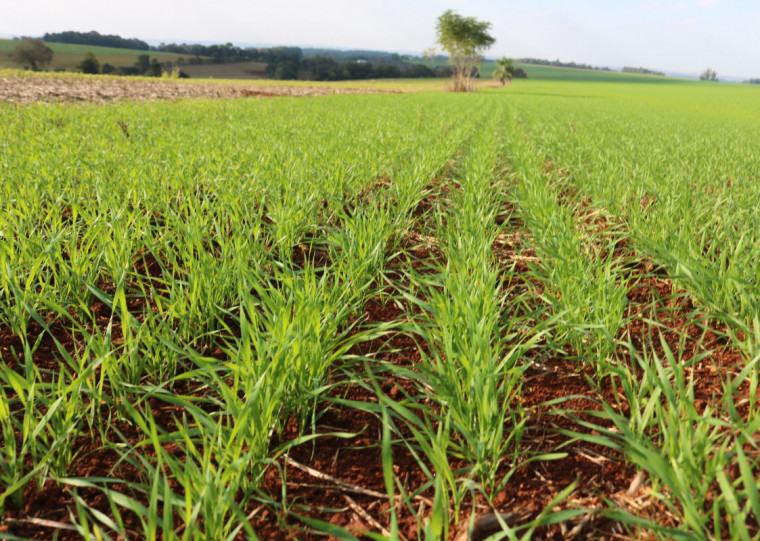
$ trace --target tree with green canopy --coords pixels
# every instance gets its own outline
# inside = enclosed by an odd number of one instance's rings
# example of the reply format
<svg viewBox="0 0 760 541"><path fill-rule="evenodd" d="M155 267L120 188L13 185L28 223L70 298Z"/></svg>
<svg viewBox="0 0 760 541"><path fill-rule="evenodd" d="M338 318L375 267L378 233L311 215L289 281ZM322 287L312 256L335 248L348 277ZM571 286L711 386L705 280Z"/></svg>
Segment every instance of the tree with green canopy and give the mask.
<svg viewBox="0 0 760 541"><path fill-rule="evenodd" d="M711 69L712 68L708 68L703 72L701 73L699 79L705 81L717 81L718 79L717 73L716 71Z"/></svg>
<svg viewBox="0 0 760 541"><path fill-rule="evenodd" d="M493 73L493 77L500 82L502 86L509 84L516 75L516 68L514 60L503 56L501 59L496 60L496 68Z"/></svg>
<svg viewBox="0 0 760 541"><path fill-rule="evenodd" d="M54 54L52 49L45 44L42 40L33 38L24 37L17 41L13 50L10 54L11 61L29 68L34 71L37 71L51 62Z"/></svg>
<svg viewBox="0 0 760 541"><path fill-rule="evenodd" d="M85 57L77 66L80 71L85 74L100 74L100 64L92 52L88 52Z"/></svg>
<svg viewBox="0 0 760 541"><path fill-rule="evenodd" d="M482 61L482 54L497 40L487 33L492 23L478 20L472 17L464 17L452 10L447 10L438 19L436 27L437 33L437 42L448 55L453 68L454 91L471 91L471 77Z"/></svg>

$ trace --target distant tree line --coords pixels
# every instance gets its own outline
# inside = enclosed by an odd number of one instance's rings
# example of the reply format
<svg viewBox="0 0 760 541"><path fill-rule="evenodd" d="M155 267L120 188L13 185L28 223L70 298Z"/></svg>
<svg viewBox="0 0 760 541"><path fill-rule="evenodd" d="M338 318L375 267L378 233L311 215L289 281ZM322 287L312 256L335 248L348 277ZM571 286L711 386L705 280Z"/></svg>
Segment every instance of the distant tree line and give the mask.
<svg viewBox="0 0 760 541"><path fill-rule="evenodd" d="M231 43L210 45L192 44L168 44L162 43L150 50L193 56L188 62L193 63L223 63L252 61L270 64L277 64L281 62L299 62L303 55L301 49L296 47L250 48L242 48Z"/></svg>
<svg viewBox="0 0 760 541"><path fill-rule="evenodd" d="M533 58L521 58L516 60L516 62L525 64L549 66L579 69L595 70L602 71L613 71L610 67L597 67L586 64L580 64L573 62L563 62L558 59L553 61Z"/></svg>
<svg viewBox="0 0 760 541"><path fill-rule="evenodd" d="M149 50L150 46L144 41L134 38L129 39L116 35L103 35L95 31L86 32L66 31L58 33L47 33L43 35L41 39L45 42L67 43L130 49L139 50Z"/></svg>
<svg viewBox="0 0 760 541"><path fill-rule="evenodd" d="M292 63L278 64L272 74L275 79L293 79L326 81L390 78L419 78L442 77L448 74L447 69L432 69L420 63L408 63L404 62L397 64L384 63L376 64L360 59L339 62L332 58L325 56L315 56L302 59L299 64Z"/></svg>
<svg viewBox="0 0 760 541"><path fill-rule="evenodd" d="M411 54L403 56L397 53L392 53L380 51L360 50L338 50L322 48L302 48L303 57L309 57L322 56L332 58L339 61L348 61L363 60L373 63L399 65L414 58Z"/></svg>
<svg viewBox="0 0 760 541"><path fill-rule="evenodd" d="M160 77L164 72L164 67L155 57L151 59L148 54L138 55L138 59L133 66L121 66L115 67L107 63L103 64L100 73L105 74L133 76L139 76Z"/></svg>
<svg viewBox="0 0 760 541"><path fill-rule="evenodd" d="M641 74L648 75L665 76L665 73L648 69L641 67L636 68L632 67L623 67L622 72L625 73Z"/></svg>
<svg viewBox="0 0 760 541"><path fill-rule="evenodd" d="M417 57L377 51L355 50L344 51L312 48L302 49L298 47L242 48L231 43L208 45L180 43L162 43L157 46L149 46L146 42L136 39L126 39L116 35L103 35L95 31L87 32L66 31L58 33L45 33L42 39L47 42L67 43L124 48L187 55L188 59L178 59L179 68L186 63L193 64L247 62L260 62L266 64L266 75L273 79L329 81L362 79L450 77L452 70L450 66L429 67L419 62ZM170 67L145 54L138 57L138 61L132 66L115 67L107 63L101 65L96 58L88 56L77 68L86 73L159 76ZM590 69L600 69L582 64L554 62L535 59L522 59L518 62ZM525 72L517 67L514 77L525 77ZM171 66L171 72L187 76L175 66ZM480 77L476 68L470 77Z"/></svg>
<svg viewBox="0 0 760 541"><path fill-rule="evenodd" d="M760 78L753 78L745 81L743 83L760 85Z"/></svg>
<svg viewBox="0 0 760 541"><path fill-rule="evenodd" d="M120 66L116 67L106 62L102 66L93 53L88 52L83 60L77 65L77 69L81 72L87 74L93 74L137 76L160 77L164 74L164 66L155 58L151 58L146 54L138 56L138 59L133 66ZM177 77L183 77L182 72L177 72Z"/></svg>
<svg viewBox="0 0 760 541"><path fill-rule="evenodd" d="M267 64L266 73L268 77L283 80L304 80L327 81L405 77L416 78L447 76L446 70L434 70L420 63L409 63L405 57L392 53L365 51L334 51L326 49L309 49L305 51L298 47L244 48L228 43L221 45L181 44L162 44L154 48L158 51L178 54L193 55L189 62L194 64L201 63L259 62Z"/></svg>

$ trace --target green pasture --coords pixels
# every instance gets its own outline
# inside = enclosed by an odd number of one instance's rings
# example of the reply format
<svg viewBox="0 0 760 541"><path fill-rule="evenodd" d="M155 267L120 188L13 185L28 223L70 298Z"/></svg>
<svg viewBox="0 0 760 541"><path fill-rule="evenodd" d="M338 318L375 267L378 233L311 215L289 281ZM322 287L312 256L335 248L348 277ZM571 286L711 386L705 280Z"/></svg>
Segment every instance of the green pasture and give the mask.
<svg viewBox="0 0 760 541"><path fill-rule="evenodd" d="M140 51L128 49L74 44L58 43L46 43L54 52L53 62L46 68L51 70L64 69L73 72L88 52L92 52L101 64L108 63L114 66L133 66L140 55L147 54L152 58L156 58L161 62L175 62L180 58L188 59L193 55L179 55L172 53L149 51ZM0 68L19 68L18 64L11 61L8 55L13 49L16 41L10 39L0 39Z"/></svg>
<svg viewBox="0 0 760 541"><path fill-rule="evenodd" d="M371 538L441 540L473 526L475 515L504 511L502 539L542 539L547 527L593 538L614 524L616 539L760 539L760 442L760 191L760 88L525 65L530 78L468 94L433 92L141 103L0 105L0 354L0 521L37 518L27 504L38 493L65 494L66 510L56 517L83 539L257 539L258 521L269 516L286 538L316 534L358 540L348 503L316 510L291 481L293 452L312 457L319 445L336 445L332 476L341 478L341 452L370 447L378 477L366 510ZM588 460L587 473L610 463L642 479L637 491L573 471L560 483L540 482L553 492L545 501L508 500L522 475L543 479L553 461ZM533 400L545 374L581 389ZM93 459L102 453L130 471L129 480ZM350 431L339 423L355 414L370 428ZM394 314L391 320L373 319L378 310Z"/></svg>
<svg viewBox="0 0 760 541"><path fill-rule="evenodd" d="M678 79L658 76L624 73L609 71L568 68L530 64L516 64L526 72L528 79L568 81L608 82L653 83L672 83L680 80ZM496 65L494 61L486 60L481 64L481 79L492 79ZM444 61L424 60L420 62L432 68L449 65Z"/></svg>
<svg viewBox="0 0 760 541"><path fill-rule="evenodd" d="M129 49L87 45L49 42L45 44L53 50L55 54L70 55L79 55L83 56L90 52L97 56L136 56L142 54L149 54L150 56L161 57L167 56L172 57L177 55L170 53ZM0 51L4 52L12 50L16 44L15 40L9 39L0 39Z"/></svg>
<svg viewBox="0 0 760 541"><path fill-rule="evenodd" d="M580 69L528 64L518 64L519 67L523 68L530 79L540 79L570 81L637 83L666 83L671 84L680 80L659 76L634 74L609 71Z"/></svg>

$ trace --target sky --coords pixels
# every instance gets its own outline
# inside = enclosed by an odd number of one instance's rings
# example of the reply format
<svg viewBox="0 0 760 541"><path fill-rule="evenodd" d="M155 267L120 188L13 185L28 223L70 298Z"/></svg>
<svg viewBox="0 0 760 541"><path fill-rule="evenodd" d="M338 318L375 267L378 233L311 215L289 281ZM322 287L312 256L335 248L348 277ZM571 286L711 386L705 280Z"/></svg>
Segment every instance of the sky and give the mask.
<svg viewBox="0 0 760 541"><path fill-rule="evenodd" d="M639 66L668 72L699 73L709 66L724 76L760 77L760 0L397 0L65 0L0 0L0 36L40 36L46 32L93 31L149 41L182 42L210 42L265 45L287 45L420 53L434 44L436 18L447 9L492 23L491 34L497 40L486 56L532 57L585 63L597 66Z"/></svg>

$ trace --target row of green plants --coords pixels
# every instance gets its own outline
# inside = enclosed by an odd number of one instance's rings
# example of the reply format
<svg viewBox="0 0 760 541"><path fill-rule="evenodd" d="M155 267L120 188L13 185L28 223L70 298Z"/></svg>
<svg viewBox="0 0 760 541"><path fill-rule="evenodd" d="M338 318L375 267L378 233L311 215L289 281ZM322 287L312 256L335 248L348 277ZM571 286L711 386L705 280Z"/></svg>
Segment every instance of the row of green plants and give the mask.
<svg viewBox="0 0 760 541"><path fill-rule="evenodd" d="M583 412L599 421L582 420L579 412L560 406L556 414L573 417L582 429L564 432L569 437L621 451L647 481L650 495L677 518L678 527L665 527L653 517L632 516L624 502L616 501L607 514L657 537L687 539L756 539L759 511L756 487L759 455L755 436L760 422L756 403L757 373L754 229L750 226L754 210L752 181L757 167L747 149L754 137L748 122L714 117L697 119L693 106L700 100L710 101L711 96L692 89L693 95L674 113L667 92L649 95L651 111L644 112L613 92L582 101L573 95L553 100L551 109L541 97L519 96L515 105L519 134L508 150L520 181L517 196L539 262L533 267L542 286L542 298L559 320L558 331L567 329L570 354L594 366L597 410ZM674 290L670 298L656 298L633 313L627 310L628 294L641 278L662 279L662 275L634 275L634 268L648 262L650 268L665 270ZM726 338L727 345L743 353L744 363L727 371L708 349L690 352L686 342L698 340L688 329L706 325ZM698 302L693 312L682 317L682 328L669 328L659 316L686 294ZM706 407L699 407L697 369L704 364L715 366L715 390ZM638 337L625 329L637 319L647 323ZM605 384L618 392L612 403L600 398ZM586 220L590 213L602 216L604 228ZM613 90L627 97L631 89L621 86ZM678 333L676 342L666 340L666 333ZM757 112L745 102L749 116Z"/></svg>
<svg viewBox="0 0 760 541"><path fill-rule="evenodd" d="M244 103L154 104L147 109L127 104L109 109L58 107L1 110L14 137L3 138L3 145L19 144L23 152L4 152L2 168L9 173L2 195L2 309L0 326L15 338L2 370L3 481L0 496L3 509L22 507L25 488L50 483L105 492L111 509L97 509L78 496L75 523L83 536L129 535L124 512L138 515L145 538L174 534L181 538L230 538L255 535L246 517L265 499L257 490L263 474L288 447L310 438L325 394L333 385L331 370L355 343L376 338L378 329L356 329L365 301L375 294L383 266L413 222L412 212L434 178L447 168L473 125L458 125L456 108L443 116L435 105L416 100L399 109L395 99L359 98L348 111L339 102L278 100L253 108ZM92 441L136 471L140 481L128 483L115 474L96 479L71 477L83 445ZM294 417L304 438L275 445L275 437ZM156 419L155 412L165 408L176 412L170 421ZM52 341L55 360L42 363ZM128 437L123 424L145 437Z"/></svg>
<svg viewBox="0 0 760 541"><path fill-rule="evenodd" d="M387 368L396 376L414 380L417 389L399 402L380 396L387 422L396 428L398 438L405 427L414 437L405 443L418 457L421 466L428 474L434 502L431 516L419 526L426 539L446 538L451 532L449 525L458 525L461 516L475 518L475 513L463 513L479 493L487 498L498 493L504 470L516 465L522 453L520 442L525 420L520 403L522 364L520 358L528 349L531 338L521 336L519 318L503 317L508 308L503 286L508 277L502 273L492 251L493 243L501 228L495 223L502 210L500 197L506 189L505 180L498 175L500 157L492 139L499 130L498 121L503 108L481 102L480 110L489 117L482 119L481 129L470 143L449 180L451 190L428 224L438 257L424 272L410 271L409 286L399 292L409 305L407 329L427 345L419 366Z"/></svg>
<svg viewBox="0 0 760 541"><path fill-rule="evenodd" d="M543 157L570 171L575 186L594 201L595 206L625 220L630 226L630 234L637 249L665 268L678 287L682 287L740 335L736 336L750 357L756 354L755 334L758 325L757 268L760 245L757 236L756 178L760 165L753 149L758 141L754 125L760 116L751 88L737 88L723 95L716 89L696 85L643 91L637 103L631 103L632 88L619 84L614 93L585 96L582 92L598 93L587 85L578 87L579 96L558 97L550 109L543 107L541 100L519 96L517 104L523 120Z"/></svg>
<svg viewBox="0 0 760 541"><path fill-rule="evenodd" d="M502 521L502 538L530 539L541 527L593 513L620 521L633 536L693 539L756 539L758 451L755 271L753 124L725 104L717 106L722 116L696 117L697 105L716 101L715 89L689 89L690 103L663 89L538 82L533 94L501 90L474 95L335 96L311 99L65 106L0 107L0 172L0 331L8 342L0 369L0 510L23 509L24 495L54 484L72 493L71 522L83 538L255 539L253 521L264 508L276 513L290 533L294 516L313 529L352 540L352 534L314 520L288 494L272 495L261 488L267 471L286 476L287 452L298 444L319 444L320 415L328 407L356 408L376 415L384 427L375 444L382 455L389 510L381 517L390 538L400 538L399 514L417 515L420 500L431 504L418 518L418 539L437 539L474 524L484 505L502 512L494 502L518 469L565 456L580 441L606 446L644 474L644 490L677 524L664 524L662 514L642 515L611 494L602 510L571 505L576 483L560 488L548 506L521 525ZM698 409L696 368L711 361L711 351L689 353L687 329L666 329L657 313L669 298L628 310L635 269L642 260L662 266L668 279L724 325L727 342L744 353L743 365L721 372L716 395ZM590 372L587 397L599 407L580 413L562 399L525 412L524 373L536 362L567 357ZM422 355L419 363L393 364L354 348L401 332L415 339ZM567 438L563 446L538 453L522 445L538 414L573 421L575 428L553 429ZM396 449L412 454L427 483L408 488L393 467ZM97 476L77 477L77 467L87 451L114 456L114 468ZM369 323L363 310L370 299L405 307L398 321ZM377 400L366 402L335 398L345 386L364 387ZM522 239L524 253L502 254L496 248L505 236ZM425 245L431 258L422 266L410 256L410 238ZM409 382L393 397L381 389L385 380ZM648 332L634 338L626 329L635 321ZM285 426L297 426L296 437L284 438ZM106 508L95 503L93 493L105 495ZM753 108L734 96L736 110Z"/></svg>

